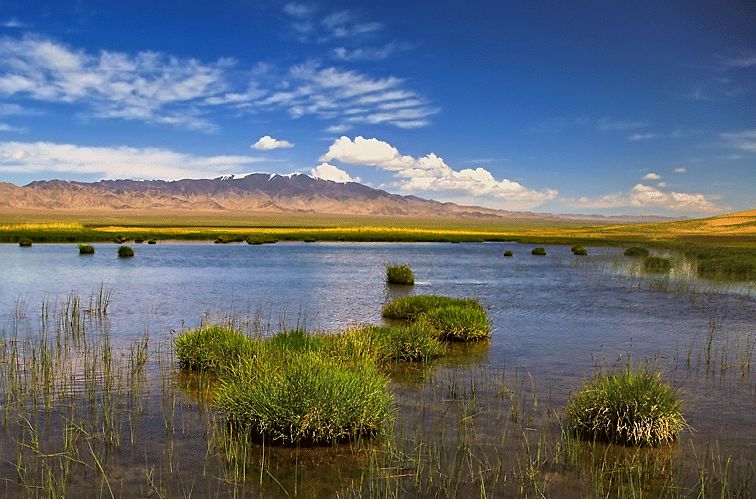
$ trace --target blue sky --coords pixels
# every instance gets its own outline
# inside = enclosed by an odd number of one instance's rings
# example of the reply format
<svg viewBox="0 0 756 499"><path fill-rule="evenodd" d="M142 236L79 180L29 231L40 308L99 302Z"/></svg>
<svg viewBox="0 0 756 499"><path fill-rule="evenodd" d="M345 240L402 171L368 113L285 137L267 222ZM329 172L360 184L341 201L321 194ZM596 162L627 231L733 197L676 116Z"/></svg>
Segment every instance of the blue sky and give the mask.
<svg viewBox="0 0 756 499"><path fill-rule="evenodd" d="M0 181L22 184L38 179L165 178L201 178L260 171L278 173L299 172L337 181L356 180L397 193L506 209L566 213L704 215L753 208L756 189L756 5L751 2L522 2L177 2L37 2L0 0Z"/></svg>

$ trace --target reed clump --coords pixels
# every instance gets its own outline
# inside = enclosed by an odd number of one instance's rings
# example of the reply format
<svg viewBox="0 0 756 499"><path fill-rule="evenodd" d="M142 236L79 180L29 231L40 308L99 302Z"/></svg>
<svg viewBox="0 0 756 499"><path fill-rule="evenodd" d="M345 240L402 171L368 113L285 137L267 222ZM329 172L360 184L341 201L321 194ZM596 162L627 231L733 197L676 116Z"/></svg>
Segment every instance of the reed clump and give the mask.
<svg viewBox="0 0 756 499"><path fill-rule="evenodd" d="M127 246L120 246L118 250L118 257L122 258L126 258L133 257L134 255L134 251L131 247Z"/></svg>
<svg viewBox="0 0 756 499"><path fill-rule="evenodd" d="M29 239L23 238L25 239L18 240L20 241L18 243L20 247L31 247L32 245L32 241Z"/></svg>
<svg viewBox="0 0 756 499"><path fill-rule="evenodd" d="M383 306L382 311L382 316L388 319L406 321L411 322L415 320L422 314L433 309L451 306L455 306L465 308L475 308L484 310L478 301L473 299L466 299L449 297L437 295L416 295L399 298L390 302Z"/></svg>
<svg viewBox="0 0 756 499"><path fill-rule="evenodd" d="M423 327L431 329L439 339L446 341L473 341L485 339L490 336L490 326L485 309L475 300L432 295L419 295L399 298L385 305L382 310L383 317L390 319L403 321Z"/></svg>
<svg viewBox="0 0 756 499"><path fill-rule="evenodd" d="M652 273L668 273L671 269L672 265L670 260L665 258L659 257L651 256L645 258L643 262L643 268L645 272Z"/></svg>
<svg viewBox="0 0 756 499"><path fill-rule="evenodd" d="M273 345L264 344L255 356L243 358L223 379L215 397L215 403L226 415L230 423L248 428L252 434L258 434L275 443L285 444L314 445L331 443L375 435L381 432L392 415L392 398L388 390L388 378L379 372L376 362L366 357L348 359L331 355L323 350L289 350L285 356L280 355L281 351Z"/></svg>
<svg viewBox="0 0 756 499"><path fill-rule="evenodd" d="M368 355L381 365L389 362L428 362L433 359L443 356L447 351L446 346L439 341L435 330L420 324L412 324L405 326L370 326L349 331L343 334L333 336L334 347L343 355L354 356Z"/></svg>
<svg viewBox="0 0 756 499"><path fill-rule="evenodd" d="M510 250L506 250L503 252L503 256L507 257L511 257L513 256L513 252Z"/></svg>
<svg viewBox="0 0 756 499"><path fill-rule="evenodd" d="M541 247L535 247L531 252L532 255L539 256L543 256L547 255L545 248Z"/></svg>
<svg viewBox="0 0 756 499"><path fill-rule="evenodd" d="M586 249L583 246L577 245L573 246L572 246L571 250L574 255L579 256L585 256L588 254Z"/></svg>
<svg viewBox="0 0 756 499"><path fill-rule="evenodd" d="M174 347L181 367L190 370L218 374L229 368L231 364L236 364L243 358L253 355L255 351L255 340L239 331L229 327L217 325L211 325L182 333L174 339Z"/></svg>
<svg viewBox="0 0 756 499"><path fill-rule="evenodd" d="M646 248L640 247L630 247L625 250L624 253L625 256L640 258L647 257L649 256L649 252Z"/></svg>
<svg viewBox="0 0 756 499"><path fill-rule="evenodd" d="M79 254L82 255L91 255L95 253L95 249L93 245L81 244L79 246L78 244Z"/></svg>
<svg viewBox="0 0 756 499"><path fill-rule="evenodd" d="M386 278L388 284L409 285L414 285L414 276L413 272L408 264L392 264L390 263L386 265Z"/></svg>
<svg viewBox="0 0 756 499"><path fill-rule="evenodd" d="M651 371L647 368L634 370L629 366L619 373L600 376L584 386L570 398L567 405L566 416L569 428L582 439L636 446L655 446L672 442L687 425L681 410L681 401L676 391L663 382L659 373Z"/></svg>

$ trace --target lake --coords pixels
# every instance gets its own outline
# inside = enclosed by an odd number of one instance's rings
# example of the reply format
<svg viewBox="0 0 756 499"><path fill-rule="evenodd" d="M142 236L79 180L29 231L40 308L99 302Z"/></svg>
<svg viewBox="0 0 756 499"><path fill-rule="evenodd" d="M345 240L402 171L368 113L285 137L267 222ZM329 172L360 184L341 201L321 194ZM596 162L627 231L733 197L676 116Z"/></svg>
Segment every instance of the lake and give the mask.
<svg viewBox="0 0 756 499"><path fill-rule="evenodd" d="M0 309L6 351L18 336L39 337L44 306L57 311L74 295L85 303L102 288L111 294L106 317L92 321L91 330L106 330L109 344L125 358L146 334L150 340L142 390L135 397L124 384L117 445L81 438L83 473L64 473L38 449L25 475L17 469L27 448L10 442L29 442L28 425L47 435L50 450L60 447L61 400L31 412L39 426L19 424L19 412L5 408L1 491L10 496L28 490L51 490L44 480L57 479L71 495L133 495L152 494L213 496L246 495L386 495L386 489L401 495L477 495L487 486L489 495L548 492L548 496L601 495L615 491L593 461L599 451L621 470L629 451L606 446L600 449L562 440L559 416L569 395L599 369L613 369L626 363L651 362L682 395L686 420L696 431L685 433L671 449L629 457L652 462L639 487L653 495L689 495L701 486L710 491L753 494L755 483L753 460L756 455L756 387L750 360L756 343L756 300L753 283L717 283L696 279L684 257L670 253L674 266L671 275L648 275L618 248L588 247L589 256L573 256L568 246L545 246L548 256L531 256L533 245L510 243L281 243L265 245L160 242L156 245L134 244L134 258L117 258L115 244L95 244L95 255L79 256L76 245L0 245ZM274 332L285 326L328 332L363 323L381 323L380 308L388 300L408 294L435 294L476 298L487 308L492 324L492 340L484 345L454 348L451 356L421 370L393 374L398 418L389 453L377 442L322 449L252 449L241 479L237 468L229 475L228 448L219 451L208 430L218 418L190 381L182 379L169 353L171 334L201 323L232 320ZM387 262L410 263L417 281L414 287L385 285L385 266ZM10 376L5 372L3 393L9 397ZM502 257L503 250L511 250L515 257ZM65 404L80 403L70 395ZM534 449L548 456L543 462Z"/></svg>

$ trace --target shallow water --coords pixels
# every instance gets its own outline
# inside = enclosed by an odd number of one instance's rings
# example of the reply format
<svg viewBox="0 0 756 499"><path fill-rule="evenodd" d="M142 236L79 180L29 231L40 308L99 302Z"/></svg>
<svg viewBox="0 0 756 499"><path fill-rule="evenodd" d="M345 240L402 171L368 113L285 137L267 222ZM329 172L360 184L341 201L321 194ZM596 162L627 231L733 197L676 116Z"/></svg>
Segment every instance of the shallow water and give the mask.
<svg viewBox="0 0 756 499"><path fill-rule="evenodd" d="M406 294L438 294L477 298L488 308L494 332L489 346L438 362L425 377L395 382L400 427L412 428L442 426L428 410L445 405L437 395L451 375L467 381L483 377L485 382L528 378L527 385L547 397L555 409L562 408L569 392L591 376L595 369L616 366L628 360L655 360L669 381L684 394L686 419L697 431L689 436L691 445L701 448L716 445L719 453L747 466L756 455L756 391L751 365L742 366L753 350L756 316L756 299L752 285L713 283L692 278L689 265L678 255L671 276L650 276L639 273L637 261L623 256L620 249L588 247L589 257L574 257L567 246L546 246L548 256L531 256L532 245L501 243L314 243L278 243L273 245L161 243L157 245L132 245L137 256L119 260L115 244L97 244L94 256L80 256L75 245L52 244L21 248L15 245L0 245L0 315L32 331L42 303L62 304L70 294L79 294L84 302L101 287L113 292L106 319L113 345L124 348L146 333L156 338L205 321L231 316L247 321L257 316L277 330L279 322L314 330L335 331L356 323L380 323L380 306L388 300ZM132 462L138 476L129 479L144 484L144 461L160 463L168 443L162 435L166 423L158 389L147 401L141 422L143 434L155 437L115 460L122 491L130 490L126 465ZM196 474L205 455L207 438L202 431L202 406L183 396L185 433L169 445L179 445L184 456L197 454L182 463L181 473ZM305 461L320 462L325 476L355 477L365 465L339 456L343 449L300 456ZM384 285L384 265L389 262L409 263L416 275L415 287ZM336 493L308 483L300 464L293 467L305 496ZM494 420L478 425L477 431L495 441L498 423ZM249 493L277 494L282 491L267 486ZM224 488L208 479L201 484L216 492ZM287 459L279 457L275 464L288 475ZM338 488L339 480L331 478L326 486ZM512 259L501 256L505 249L514 251Z"/></svg>

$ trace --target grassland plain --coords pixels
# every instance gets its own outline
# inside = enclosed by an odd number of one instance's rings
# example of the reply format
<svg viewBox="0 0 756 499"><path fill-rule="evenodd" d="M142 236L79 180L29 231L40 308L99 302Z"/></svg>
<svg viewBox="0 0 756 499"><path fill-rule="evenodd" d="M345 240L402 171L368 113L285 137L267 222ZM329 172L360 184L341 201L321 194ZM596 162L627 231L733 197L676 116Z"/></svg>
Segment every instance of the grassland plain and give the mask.
<svg viewBox="0 0 756 499"><path fill-rule="evenodd" d="M756 279L756 210L752 210L708 218L675 222L636 224L615 224L546 218L542 220L475 218L457 220L385 216L381 217L320 215L301 213L271 213L139 210L110 211L94 210L85 212L50 210L20 210L0 209L0 242L15 243L26 237L35 243L56 242L105 242L121 235L129 239L235 241L255 240L300 241L426 242L463 242L508 241L525 243L597 246L628 246L639 245L680 250L688 256L699 260L699 273L713 277L720 275L748 280Z"/></svg>

